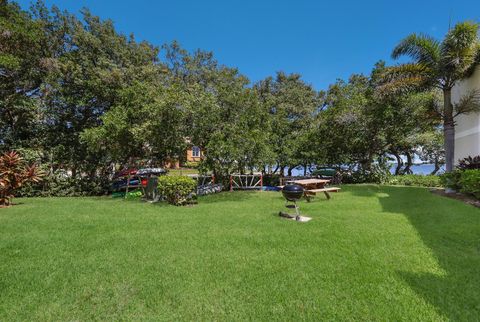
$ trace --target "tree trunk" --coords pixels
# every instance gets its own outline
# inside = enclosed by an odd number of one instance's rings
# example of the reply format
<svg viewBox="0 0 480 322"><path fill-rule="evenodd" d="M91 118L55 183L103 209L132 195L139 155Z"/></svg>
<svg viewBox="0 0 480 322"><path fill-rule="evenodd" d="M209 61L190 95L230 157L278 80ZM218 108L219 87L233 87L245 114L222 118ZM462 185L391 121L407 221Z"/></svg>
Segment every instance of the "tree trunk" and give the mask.
<svg viewBox="0 0 480 322"><path fill-rule="evenodd" d="M397 161L397 165L395 171L395 175L399 175L402 167L403 167L403 161L401 157L396 151L392 151L392 153L395 157Z"/></svg>
<svg viewBox="0 0 480 322"><path fill-rule="evenodd" d="M443 90L444 98L444 118L443 116L444 136L445 157L446 165L446 172L450 172L453 171L454 163L455 136L455 126L453 116L453 106L451 100L451 89L449 88Z"/></svg>
<svg viewBox="0 0 480 322"><path fill-rule="evenodd" d="M439 162L438 158L436 158L435 161L434 166L435 166L434 170L429 174L431 175L436 175L436 174L440 169L441 168Z"/></svg>
<svg viewBox="0 0 480 322"><path fill-rule="evenodd" d="M279 167L277 164L275 168L271 173L272 174L276 174L279 169Z"/></svg>
<svg viewBox="0 0 480 322"><path fill-rule="evenodd" d="M306 176L307 174L307 164L303 164L305 165L302 167L304 167L303 176Z"/></svg>
<svg viewBox="0 0 480 322"><path fill-rule="evenodd" d="M291 176L292 176L292 173L293 169L290 165L288 168L288 174L286 175Z"/></svg>
<svg viewBox="0 0 480 322"><path fill-rule="evenodd" d="M406 152L405 154L407 158L407 162L406 166L404 170L404 174L411 174L413 173L411 169L413 162L410 152Z"/></svg>

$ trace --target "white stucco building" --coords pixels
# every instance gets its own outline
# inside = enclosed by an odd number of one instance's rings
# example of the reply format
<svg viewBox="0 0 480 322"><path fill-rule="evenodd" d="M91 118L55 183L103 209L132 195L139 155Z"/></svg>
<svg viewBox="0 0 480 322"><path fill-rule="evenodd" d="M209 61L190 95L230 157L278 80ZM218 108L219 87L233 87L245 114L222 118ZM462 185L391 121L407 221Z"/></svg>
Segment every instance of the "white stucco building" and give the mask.
<svg viewBox="0 0 480 322"><path fill-rule="evenodd" d="M455 135L455 164L460 159L470 156L475 156L480 155L480 112L465 114L457 116L456 120ZM474 90L480 90L480 66L470 78L460 82L452 89L452 100L454 104L457 103L462 96Z"/></svg>

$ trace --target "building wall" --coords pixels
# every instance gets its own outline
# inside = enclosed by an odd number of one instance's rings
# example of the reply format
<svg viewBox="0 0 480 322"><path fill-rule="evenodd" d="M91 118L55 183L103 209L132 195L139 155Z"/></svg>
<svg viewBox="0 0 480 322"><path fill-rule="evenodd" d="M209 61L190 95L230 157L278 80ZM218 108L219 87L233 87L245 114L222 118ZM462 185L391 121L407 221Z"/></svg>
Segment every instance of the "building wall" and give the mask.
<svg viewBox="0 0 480 322"><path fill-rule="evenodd" d="M455 137L455 162L468 156L473 156L480 155L480 112L461 115L456 118ZM478 67L475 73L468 79L461 82L452 89L452 99L453 103L457 103L462 96L473 90L480 90L480 67Z"/></svg>
<svg viewBox="0 0 480 322"><path fill-rule="evenodd" d="M200 157L194 157L193 154L193 148L191 147L187 149L187 159L186 157L187 162L200 162L202 157L202 151L200 151Z"/></svg>

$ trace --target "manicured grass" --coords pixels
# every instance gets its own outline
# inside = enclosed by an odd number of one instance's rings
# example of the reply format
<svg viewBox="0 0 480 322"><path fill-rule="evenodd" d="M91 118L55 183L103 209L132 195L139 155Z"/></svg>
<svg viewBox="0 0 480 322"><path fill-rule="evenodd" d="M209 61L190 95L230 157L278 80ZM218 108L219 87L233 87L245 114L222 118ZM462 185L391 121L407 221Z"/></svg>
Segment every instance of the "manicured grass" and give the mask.
<svg viewBox="0 0 480 322"><path fill-rule="evenodd" d="M273 192L233 192L200 198L198 206L181 208L106 198L62 198L17 200L20 205L0 211L0 320L192 320L261 321L278 320L371 320L388 321L477 320L480 314L480 210L453 200L433 195L423 188L365 186L345 186L329 202L320 197L311 203L301 202L301 210L315 219L307 223L298 223L281 219L275 215L285 206L281 194Z"/></svg>
<svg viewBox="0 0 480 322"><path fill-rule="evenodd" d="M196 169L189 169L184 168L180 169L168 169L168 175L177 176L182 176L193 174L198 174L198 170Z"/></svg>

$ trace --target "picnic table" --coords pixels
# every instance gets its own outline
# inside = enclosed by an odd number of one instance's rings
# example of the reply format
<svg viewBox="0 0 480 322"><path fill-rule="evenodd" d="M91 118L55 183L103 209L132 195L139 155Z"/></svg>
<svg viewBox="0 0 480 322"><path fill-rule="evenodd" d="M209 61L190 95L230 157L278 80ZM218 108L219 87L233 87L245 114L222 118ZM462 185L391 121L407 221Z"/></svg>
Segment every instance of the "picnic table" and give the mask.
<svg viewBox="0 0 480 322"><path fill-rule="evenodd" d="M302 186L305 190L304 194L307 201L310 201L310 198L315 195L319 192L323 192L328 200L331 198L329 192L337 192L341 189L337 187L327 187L327 184L331 181L324 179L301 179L297 180L291 180L286 183L295 184Z"/></svg>

